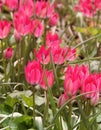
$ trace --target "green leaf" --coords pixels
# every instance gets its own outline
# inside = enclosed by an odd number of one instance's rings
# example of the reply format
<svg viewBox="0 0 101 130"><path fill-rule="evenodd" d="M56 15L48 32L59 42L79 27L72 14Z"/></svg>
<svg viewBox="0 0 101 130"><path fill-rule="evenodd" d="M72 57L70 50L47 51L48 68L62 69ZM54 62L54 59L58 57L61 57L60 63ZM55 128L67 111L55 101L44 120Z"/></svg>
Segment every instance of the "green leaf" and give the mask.
<svg viewBox="0 0 101 130"><path fill-rule="evenodd" d="M22 95L22 98L26 105L28 105L28 107L34 106L33 105L33 100L32 96L28 97L24 95Z"/></svg>
<svg viewBox="0 0 101 130"><path fill-rule="evenodd" d="M8 95L5 101L5 104L11 107L15 107L14 106L18 101L18 99L17 98L13 98L9 96Z"/></svg>
<svg viewBox="0 0 101 130"><path fill-rule="evenodd" d="M98 34L99 30L97 28L93 27L89 27L88 30L91 35L95 35Z"/></svg>

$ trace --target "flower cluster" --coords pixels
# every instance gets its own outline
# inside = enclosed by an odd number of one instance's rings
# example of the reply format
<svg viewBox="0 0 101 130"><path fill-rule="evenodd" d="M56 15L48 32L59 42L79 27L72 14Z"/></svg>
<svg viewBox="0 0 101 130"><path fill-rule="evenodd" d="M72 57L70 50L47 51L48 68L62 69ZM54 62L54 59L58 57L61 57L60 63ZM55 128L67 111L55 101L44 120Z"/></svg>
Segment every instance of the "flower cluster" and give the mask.
<svg viewBox="0 0 101 130"><path fill-rule="evenodd" d="M96 105L98 103L99 99L99 95L101 91L101 75L100 73L96 74L98 73L91 74L89 71L89 70L88 66L82 65L80 66L76 65L73 67L71 67L70 64L67 68L66 72L65 72L64 89L64 94L61 95L59 99L59 106L63 105L68 99L73 98L79 94L84 94L83 98L85 99L89 99L91 104L92 105Z"/></svg>
<svg viewBox="0 0 101 130"><path fill-rule="evenodd" d="M82 12L85 16L90 17L94 16L98 10L101 10L101 0L79 0L79 3L75 6L75 10L78 11Z"/></svg>
<svg viewBox="0 0 101 130"><path fill-rule="evenodd" d="M33 60L31 63L30 60L25 68L25 73L26 79L28 82L29 83L32 85L34 85L39 84L42 88L46 90L48 86L49 87L52 87L53 85L54 79L54 75L52 70L46 70L42 69L42 68L41 64L37 61Z"/></svg>

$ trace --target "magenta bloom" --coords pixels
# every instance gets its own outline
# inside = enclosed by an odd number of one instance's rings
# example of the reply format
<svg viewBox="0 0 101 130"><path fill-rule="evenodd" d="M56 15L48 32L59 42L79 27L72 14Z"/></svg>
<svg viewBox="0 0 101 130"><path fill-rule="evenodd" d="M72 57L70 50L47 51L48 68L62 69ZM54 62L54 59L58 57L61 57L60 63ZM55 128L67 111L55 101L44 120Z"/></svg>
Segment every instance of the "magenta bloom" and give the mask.
<svg viewBox="0 0 101 130"><path fill-rule="evenodd" d="M35 50L37 49L34 49L34 53L36 57L36 58L40 63L44 64L48 64L50 61L50 49L49 48L47 49L43 46L42 45L38 51Z"/></svg>
<svg viewBox="0 0 101 130"><path fill-rule="evenodd" d="M0 23L0 39L3 39L7 37L10 32L11 24L11 23L6 20L1 20Z"/></svg>
<svg viewBox="0 0 101 130"><path fill-rule="evenodd" d="M60 107L67 101L68 101L69 98L67 94L65 93L63 94L59 97L58 104L59 108Z"/></svg>
<svg viewBox="0 0 101 130"><path fill-rule="evenodd" d="M4 52L4 58L9 59L11 59L13 54L13 51L11 47L10 47L6 48L6 50Z"/></svg>
<svg viewBox="0 0 101 130"><path fill-rule="evenodd" d="M5 3L7 7L11 10L14 10L18 8L18 0L5 0Z"/></svg>
<svg viewBox="0 0 101 130"><path fill-rule="evenodd" d="M76 58L76 49L71 49L67 47L62 48L58 46L53 48L52 47L52 52L53 60L55 64L62 64L66 61L68 60L69 61L75 60Z"/></svg>
<svg viewBox="0 0 101 130"><path fill-rule="evenodd" d="M3 3L3 2L4 1L0 0L0 11L1 11Z"/></svg>
<svg viewBox="0 0 101 130"><path fill-rule="evenodd" d="M22 14L23 14L29 17L32 17L34 10L34 5L33 0L26 0L24 1L20 0L20 5L18 11L19 12ZM23 3L22 4L22 2L23 2Z"/></svg>
<svg viewBox="0 0 101 130"><path fill-rule="evenodd" d="M54 76L53 71L50 71L47 70L43 71L40 83L40 86L45 90L48 88L46 87L50 87L50 89L53 85L54 80Z"/></svg>
<svg viewBox="0 0 101 130"><path fill-rule="evenodd" d="M38 62L34 60L31 62L29 61L27 65L26 67L25 65L25 76L28 83L32 85L37 84L39 84L40 81L42 76L42 68L39 62Z"/></svg>
<svg viewBox="0 0 101 130"><path fill-rule="evenodd" d="M60 46L61 40L60 41L59 37L57 33L53 34L50 32L48 32L46 36L46 44L48 47L55 48L59 46Z"/></svg>
<svg viewBox="0 0 101 130"><path fill-rule="evenodd" d="M32 26L32 32L33 32L35 37L41 37L44 32L44 26L42 22L40 20L36 19L34 21L33 19Z"/></svg>
<svg viewBox="0 0 101 130"><path fill-rule="evenodd" d="M37 15L39 17L44 18L48 17L49 18L52 14L54 11L54 9L53 4L52 6L49 2L41 1L37 1L35 5L35 15Z"/></svg>
<svg viewBox="0 0 101 130"><path fill-rule="evenodd" d="M14 15L14 26L17 34L22 35L20 36L24 36L31 33L32 26L32 22L28 16L20 12L16 12Z"/></svg>
<svg viewBox="0 0 101 130"><path fill-rule="evenodd" d="M96 105L98 103L99 99L99 87L100 83L97 79L97 76L95 75L89 75L86 79L82 88L81 87L82 90L81 91L82 93L89 93L87 94L84 96L84 97L88 99L90 99L91 106L92 105ZM87 92L92 92L90 93Z"/></svg>
<svg viewBox="0 0 101 130"><path fill-rule="evenodd" d="M90 17L91 17L96 14L97 11L101 9L101 0L92 0L94 1L90 0L79 0L79 3L75 6L75 10L78 11L82 12L85 16Z"/></svg>
<svg viewBox="0 0 101 130"><path fill-rule="evenodd" d="M68 95L71 96L76 95L79 90L81 90L82 85L83 85L85 80L89 75L89 71L88 67L84 65L80 66L76 65L75 67L71 67L70 64L67 68L67 70L65 74L64 88Z"/></svg>
<svg viewBox="0 0 101 130"><path fill-rule="evenodd" d="M52 26L54 26L58 23L59 17L58 13L56 13L52 14L52 15L49 19L49 24Z"/></svg>

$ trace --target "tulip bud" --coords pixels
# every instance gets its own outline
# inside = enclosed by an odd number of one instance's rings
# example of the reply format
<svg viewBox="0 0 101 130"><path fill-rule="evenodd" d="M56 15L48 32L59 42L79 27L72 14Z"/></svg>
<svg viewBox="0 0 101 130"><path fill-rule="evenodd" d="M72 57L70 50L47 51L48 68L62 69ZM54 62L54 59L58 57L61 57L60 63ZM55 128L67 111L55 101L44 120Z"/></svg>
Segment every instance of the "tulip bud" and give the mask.
<svg viewBox="0 0 101 130"><path fill-rule="evenodd" d="M4 52L4 57L7 59L11 59L12 55L13 55L13 51L11 47L10 47L6 48L6 50Z"/></svg>

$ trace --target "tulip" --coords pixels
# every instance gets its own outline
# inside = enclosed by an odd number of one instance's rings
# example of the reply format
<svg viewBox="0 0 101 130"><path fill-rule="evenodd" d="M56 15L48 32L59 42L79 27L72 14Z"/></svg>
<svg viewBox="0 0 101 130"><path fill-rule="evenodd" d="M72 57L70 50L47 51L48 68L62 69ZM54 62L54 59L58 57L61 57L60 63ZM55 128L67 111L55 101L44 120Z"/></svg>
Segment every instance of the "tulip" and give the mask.
<svg viewBox="0 0 101 130"><path fill-rule="evenodd" d="M52 14L52 15L49 19L49 24L52 26L54 26L58 23L59 17L58 13L56 13Z"/></svg>
<svg viewBox="0 0 101 130"><path fill-rule="evenodd" d="M69 98L67 94L65 93L63 94L59 97L58 104L59 108L60 107L67 101L68 101Z"/></svg>
<svg viewBox="0 0 101 130"><path fill-rule="evenodd" d="M38 51L35 50L37 49L34 49L34 53L36 57L36 58L40 63L44 64L48 64L50 61L50 49L49 48L47 49L43 46L42 45Z"/></svg>
<svg viewBox="0 0 101 130"><path fill-rule="evenodd" d="M55 48L59 46L60 46L61 40L60 41L59 37L57 33L53 34L50 32L48 32L46 36L46 44L48 47Z"/></svg>
<svg viewBox="0 0 101 130"><path fill-rule="evenodd" d="M8 49L7 47L5 51L4 49L4 58L9 59L11 59L13 54L13 51L11 47L8 47Z"/></svg>
<svg viewBox="0 0 101 130"><path fill-rule="evenodd" d="M11 25L11 23L6 20L1 20L0 23L0 39L3 39L7 37L10 31Z"/></svg>
<svg viewBox="0 0 101 130"><path fill-rule="evenodd" d="M54 75L53 71L51 71L45 70L44 72L43 70L42 76L40 82L40 86L45 90L47 90L47 87L50 87L50 89L53 85L54 79Z"/></svg>
<svg viewBox="0 0 101 130"><path fill-rule="evenodd" d="M100 84L99 79L98 81L96 75L91 74L85 79L84 84L81 89L81 93L87 93L84 97L88 99L90 99L91 106L92 105L96 105L98 103L99 99L99 86Z"/></svg>
<svg viewBox="0 0 101 130"><path fill-rule="evenodd" d="M43 24L40 20L36 19L34 20L33 20L32 24L33 28L32 26L32 31L34 35L34 36L38 38L39 37L41 37L44 32L44 25Z"/></svg>
<svg viewBox="0 0 101 130"><path fill-rule="evenodd" d="M39 62L38 62L34 60L31 62L29 61L27 65L27 67L26 65L24 71L25 69L25 76L28 83L32 85L39 84L40 81L42 76L42 68Z"/></svg>

